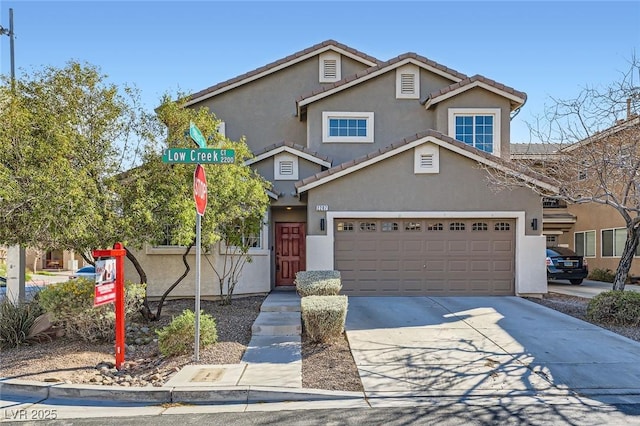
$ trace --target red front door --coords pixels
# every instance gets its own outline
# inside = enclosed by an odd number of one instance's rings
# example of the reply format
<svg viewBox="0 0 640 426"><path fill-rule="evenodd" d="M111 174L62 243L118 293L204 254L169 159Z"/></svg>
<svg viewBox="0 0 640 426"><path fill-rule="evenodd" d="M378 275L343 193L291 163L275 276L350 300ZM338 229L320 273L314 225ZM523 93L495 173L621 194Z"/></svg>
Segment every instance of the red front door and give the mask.
<svg viewBox="0 0 640 426"><path fill-rule="evenodd" d="M294 284L295 275L297 271L305 270L306 265L305 246L305 223L288 223L276 223L276 286L290 285Z"/></svg>

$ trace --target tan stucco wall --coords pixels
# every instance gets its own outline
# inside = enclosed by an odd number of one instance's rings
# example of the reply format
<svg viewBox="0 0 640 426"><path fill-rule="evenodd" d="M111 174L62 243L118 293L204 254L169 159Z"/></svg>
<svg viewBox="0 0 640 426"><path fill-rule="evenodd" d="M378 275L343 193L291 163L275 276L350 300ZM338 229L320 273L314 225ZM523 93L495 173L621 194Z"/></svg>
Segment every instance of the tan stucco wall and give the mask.
<svg viewBox="0 0 640 426"><path fill-rule="evenodd" d="M573 205L568 205L568 211L576 216L577 219L572 231L564 233L559 240L560 243L566 244L573 250L575 250L574 236L575 232L596 230L596 257L587 258L590 271L596 268L616 270L620 259L619 257L602 257L602 239L601 230L605 229L620 228L624 228L625 224L623 218L616 210L609 206L592 203L587 204ZM634 259L630 273L632 275L640 275L640 258L636 257Z"/></svg>
<svg viewBox="0 0 640 426"><path fill-rule="evenodd" d="M147 275L148 289L148 296L152 298L158 298L183 272L185 268L182 262L182 254L185 248L148 248L141 250L135 250L134 254L143 267ZM242 272L240 280L235 289L234 294L248 294L269 292L271 288L269 276L264 272L269 270L270 255L268 249L256 250L252 255L252 262L246 264ZM219 249L216 245L208 256L203 253L201 259L201 294L203 298L212 298L220 295L218 282L211 266L207 260L221 268L222 264ZM171 297L193 297L195 293L195 247L187 257L191 270L183 280L171 293ZM125 279L138 282L139 278L137 273L131 262L127 260L125 264Z"/></svg>
<svg viewBox="0 0 640 426"><path fill-rule="evenodd" d="M435 124L433 112L425 110L424 106L420 104L419 99L396 99L396 70L390 71L343 91L317 101L309 105L307 111L308 147L313 151L319 152L332 158L334 165L365 155L417 133L434 128ZM323 111L344 112L374 112L374 143L322 143L322 115ZM427 95L427 90L434 91L450 85L451 81L422 69L420 75L421 98Z"/></svg>
<svg viewBox="0 0 640 426"><path fill-rule="evenodd" d="M220 119L225 122L226 136L233 140L239 140L242 136L246 136L246 142L254 153L267 146L285 140L306 146L306 124L295 117L296 109L295 99L323 87L319 82L319 55L315 56L259 79L228 91L193 106L193 107L206 106ZM368 67L367 66L342 55L341 60L343 77Z"/></svg>
<svg viewBox="0 0 640 426"><path fill-rule="evenodd" d="M295 183L298 180L274 180L274 157L269 157L259 162L252 164L251 167L267 180L273 183L271 191L278 195L278 200L271 200L271 206L299 206L307 204L301 201L296 192ZM317 173L321 171L322 167L315 163L309 161L303 158L298 157L298 175L300 180Z"/></svg>
<svg viewBox="0 0 640 426"><path fill-rule="evenodd" d="M501 116L500 120L501 124L500 135L501 140L500 149L500 157L508 160L510 157L510 104L509 100L486 90L481 88L474 88L439 103L434 106L436 118L435 121L435 129L443 134L448 135L448 113L449 108L501 108ZM454 138L456 135L449 135Z"/></svg>
<svg viewBox="0 0 640 426"><path fill-rule="evenodd" d="M535 217L542 223L542 205L539 196L524 188L508 191L494 192L487 181L486 172L478 167L476 162L440 147L440 172L436 174L414 174L414 148L360 170L310 190L308 194L308 235L323 235L327 232L320 231L320 219L326 216L324 212L317 212L314 207L319 204L327 204L330 211L342 210L347 211L525 211L527 224ZM541 226L535 232L527 225L526 235L541 235Z"/></svg>

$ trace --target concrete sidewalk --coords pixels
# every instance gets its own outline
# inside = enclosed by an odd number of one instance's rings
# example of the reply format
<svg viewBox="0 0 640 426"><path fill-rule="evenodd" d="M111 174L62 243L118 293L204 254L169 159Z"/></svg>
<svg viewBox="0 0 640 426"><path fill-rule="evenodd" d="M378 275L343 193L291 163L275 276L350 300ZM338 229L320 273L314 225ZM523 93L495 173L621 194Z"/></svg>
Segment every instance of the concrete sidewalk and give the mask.
<svg viewBox="0 0 640 426"><path fill-rule="evenodd" d="M252 337L240 364L226 365L190 365L185 367L171 378L164 386L173 387L245 386L261 386L302 389L302 370L300 297L293 291L273 291L267 297L261 306L260 312L252 327Z"/></svg>

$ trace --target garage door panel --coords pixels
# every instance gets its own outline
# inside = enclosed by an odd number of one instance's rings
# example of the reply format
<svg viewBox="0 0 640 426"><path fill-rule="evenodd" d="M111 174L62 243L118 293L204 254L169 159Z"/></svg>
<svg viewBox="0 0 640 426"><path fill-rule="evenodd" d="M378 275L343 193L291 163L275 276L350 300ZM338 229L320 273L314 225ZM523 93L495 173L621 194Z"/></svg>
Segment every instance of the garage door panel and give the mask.
<svg viewBox="0 0 640 426"><path fill-rule="evenodd" d="M403 272L409 273L414 272L421 273L423 270L424 261L417 259L419 260L411 260L403 259L401 262L401 266L400 270L405 271Z"/></svg>
<svg viewBox="0 0 640 426"><path fill-rule="evenodd" d="M514 265L513 261L505 260L504 261L498 260L494 260L492 263L492 270L495 272L513 272L514 270Z"/></svg>
<svg viewBox="0 0 640 426"><path fill-rule="evenodd" d="M390 220L386 219L351 219L356 225L352 232L341 232L336 227L335 240L335 266L342 273L343 293L355 295L509 295L514 293L515 245L515 221L500 219L446 219L431 220L419 219ZM427 224L433 225L433 230L428 230ZM368 224L363 228L359 225L363 223ZM453 228L465 230L449 230Z"/></svg>
<svg viewBox="0 0 640 426"><path fill-rule="evenodd" d="M475 254L487 253L491 253L492 247L492 245L490 241L471 241L470 245L471 251Z"/></svg>
<svg viewBox="0 0 640 426"><path fill-rule="evenodd" d="M447 247L449 252L455 253L459 253L461 252L465 254L468 250L469 241L463 240L465 241L448 241Z"/></svg>
<svg viewBox="0 0 640 426"><path fill-rule="evenodd" d="M493 242L493 246L492 248L493 252L512 252L513 250L513 245L511 241L495 241Z"/></svg>
<svg viewBox="0 0 640 426"><path fill-rule="evenodd" d="M441 272L445 272L447 268L447 261L445 260L430 260L426 261L425 273Z"/></svg>
<svg viewBox="0 0 640 426"><path fill-rule="evenodd" d="M491 266L490 268L492 262L487 260L483 260L479 261L472 261L471 264L471 272L488 272L491 270Z"/></svg>
<svg viewBox="0 0 640 426"><path fill-rule="evenodd" d="M442 240L438 241L437 240L435 241L427 240L425 246L426 244L426 249L427 253L441 253L445 251L446 249L446 241ZM433 234L427 234L426 233L425 238L427 238Z"/></svg>
<svg viewBox="0 0 640 426"><path fill-rule="evenodd" d="M469 262L466 260L450 260L448 263L448 271L451 272L467 272L469 269Z"/></svg>

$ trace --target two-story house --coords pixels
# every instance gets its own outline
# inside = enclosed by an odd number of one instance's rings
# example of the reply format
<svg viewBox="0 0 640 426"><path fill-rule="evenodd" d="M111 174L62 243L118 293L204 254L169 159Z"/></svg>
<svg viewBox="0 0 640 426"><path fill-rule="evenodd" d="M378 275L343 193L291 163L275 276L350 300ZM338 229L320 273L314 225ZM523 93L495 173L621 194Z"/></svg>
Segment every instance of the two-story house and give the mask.
<svg viewBox="0 0 640 426"><path fill-rule="evenodd" d="M297 270L340 270L345 295L497 295L546 293L541 198L528 188L497 192L487 181L487 167L515 173L509 161L511 115L526 102L526 94L477 74L471 77L411 52L384 62L330 39L242 75L190 95L187 107L208 107L224 124L221 128L232 141L244 136L255 157L247 163L273 184L270 207L261 233L250 253L253 261L245 266L236 294L266 292L278 286L292 286ZM150 247L138 255L149 271L150 296L161 294L181 268L181 250L169 247ZM213 275L203 263L203 295L216 295ZM553 190L550 183L520 173L519 177ZM193 284L185 284L175 295L193 295Z"/></svg>

